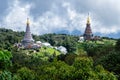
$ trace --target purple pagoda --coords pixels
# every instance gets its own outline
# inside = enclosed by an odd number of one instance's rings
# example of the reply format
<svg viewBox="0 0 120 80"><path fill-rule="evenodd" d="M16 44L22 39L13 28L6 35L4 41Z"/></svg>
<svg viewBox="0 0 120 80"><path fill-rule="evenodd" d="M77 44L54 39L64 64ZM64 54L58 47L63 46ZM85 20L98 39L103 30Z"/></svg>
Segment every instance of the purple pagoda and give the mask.
<svg viewBox="0 0 120 80"><path fill-rule="evenodd" d="M88 14L88 16L86 26L85 31L83 36L85 40L92 40L93 36L90 24L90 18Z"/></svg>
<svg viewBox="0 0 120 80"><path fill-rule="evenodd" d="M23 40L21 41L22 45L26 48L31 48L34 43L34 39L32 37L30 30L30 25L29 18L27 18L27 24L26 22L27 27L26 25L26 30Z"/></svg>

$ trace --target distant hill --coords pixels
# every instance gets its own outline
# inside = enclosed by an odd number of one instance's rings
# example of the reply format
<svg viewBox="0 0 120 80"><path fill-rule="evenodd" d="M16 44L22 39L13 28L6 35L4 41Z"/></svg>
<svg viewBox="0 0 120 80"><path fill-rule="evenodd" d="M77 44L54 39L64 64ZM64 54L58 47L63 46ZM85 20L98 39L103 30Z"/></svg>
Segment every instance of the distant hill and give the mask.
<svg viewBox="0 0 120 80"><path fill-rule="evenodd" d="M76 29L74 30L71 32L70 32L67 30L62 30L56 31L53 33L60 34L65 34L78 36L83 35L83 32L80 31ZM97 33L92 33L96 36L100 36L112 38L116 38L116 39L120 38L119 34L120 34L120 33L105 34Z"/></svg>
<svg viewBox="0 0 120 80"><path fill-rule="evenodd" d="M65 33L68 31L64 31L60 33L62 34L54 34L56 33L51 34L37 35L33 35L34 40L37 41L48 42L53 46L59 46L61 45L67 48L68 52L74 52L76 45L79 39L80 34L79 36L74 36L81 33L80 32L76 30L71 34L75 33L74 34L76 35L71 35L68 33L69 34ZM25 33L23 32L17 32L10 29L6 29L2 28L0 30L0 49L6 49L10 50L15 43L17 43L21 42L21 41L23 38ZM103 37L106 39L111 40L109 39L113 39L115 38ZM64 33L64 34L61 33L65 32Z"/></svg>
<svg viewBox="0 0 120 80"><path fill-rule="evenodd" d="M65 34L78 36L82 35L84 33L82 33L78 30L74 30L71 32L70 32L67 30L61 30L54 33L59 34Z"/></svg>

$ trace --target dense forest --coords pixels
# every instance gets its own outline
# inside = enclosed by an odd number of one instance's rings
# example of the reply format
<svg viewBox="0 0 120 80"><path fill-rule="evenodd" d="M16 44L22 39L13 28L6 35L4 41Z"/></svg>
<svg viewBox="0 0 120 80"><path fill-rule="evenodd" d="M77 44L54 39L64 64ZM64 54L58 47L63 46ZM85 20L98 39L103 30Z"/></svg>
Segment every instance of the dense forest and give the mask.
<svg viewBox="0 0 120 80"><path fill-rule="evenodd" d="M60 54L56 55L54 54L58 52L53 52L52 54L48 52L41 52L41 49L35 51L31 50L18 49L18 48L13 45L16 43L20 43L24 35L24 32L17 32L7 29L0 29L0 80L119 80L120 78L120 39L113 39L106 37L101 37L103 38L99 41L92 41L78 42L79 38L79 36L68 35L62 34L46 34L38 36L33 34L33 38L37 41L45 42L49 42L52 46L61 46L61 45L67 48L68 53L66 54ZM43 47L43 49L47 50L47 49Z"/></svg>

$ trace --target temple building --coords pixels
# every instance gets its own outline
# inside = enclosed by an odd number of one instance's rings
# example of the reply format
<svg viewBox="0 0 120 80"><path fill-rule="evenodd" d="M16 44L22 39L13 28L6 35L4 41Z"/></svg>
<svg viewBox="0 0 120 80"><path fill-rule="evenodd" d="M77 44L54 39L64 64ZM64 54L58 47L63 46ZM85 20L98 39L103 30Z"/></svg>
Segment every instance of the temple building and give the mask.
<svg viewBox="0 0 120 80"><path fill-rule="evenodd" d="M101 40L101 37L99 36L93 36L92 30L91 27L90 19L89 14L88 14L86 26L85 30L83 35L80 36L78 42L90 41L90 40L94 41Z"/></svg>
<svg viewBox="0 0 120 80"><path fill-rule="evenodd" d="M30 23L28 18L27 17L26 30L23 40L22 39L21 44L26 48L27 48L31 47L34 43L34 39L32 37L30 30Z"/></svg>
<svg viewBox="0 0 120 80"><path fill-rule="evenodd" d="M26 30L24 37L21 41L21 43L15 43L14 46L19 48L30 49L36 49L41 47L41 45L40 41L36 41L36 44L35 41L32 37L32 35L30 29L30 22L28 18L27 17Z"/></svg>
<svg viewBox="0 0 120 80"><path fill-rule="evenodd" d="M85 31L83 35L84 39L87 40L92 40L93 38L93 36L91 28L90 19L89 14L88 16L86 26Z"/></svg>

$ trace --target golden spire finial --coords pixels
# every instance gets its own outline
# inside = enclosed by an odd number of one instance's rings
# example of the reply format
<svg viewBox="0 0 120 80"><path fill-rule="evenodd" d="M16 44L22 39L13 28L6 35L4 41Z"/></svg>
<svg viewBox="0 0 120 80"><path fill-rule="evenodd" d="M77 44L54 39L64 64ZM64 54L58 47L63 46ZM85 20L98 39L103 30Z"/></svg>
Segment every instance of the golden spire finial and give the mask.
<svg viewBox="0 0 120 80"><path fill-rule="evenodd" d="M88 12L87 24L90 24L90 19L89 14Z"/></svg>
<svg viewBox="0 0 120 80"><path fill-rule="evenodd" d="M29 18L27 18L27 25L31 24L30 23Z"/></svg>

